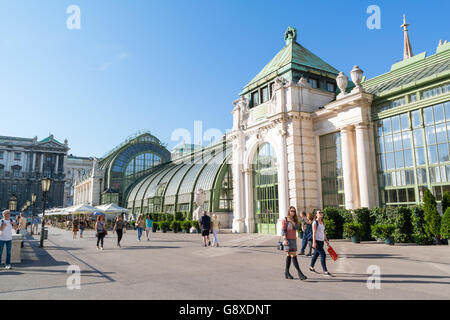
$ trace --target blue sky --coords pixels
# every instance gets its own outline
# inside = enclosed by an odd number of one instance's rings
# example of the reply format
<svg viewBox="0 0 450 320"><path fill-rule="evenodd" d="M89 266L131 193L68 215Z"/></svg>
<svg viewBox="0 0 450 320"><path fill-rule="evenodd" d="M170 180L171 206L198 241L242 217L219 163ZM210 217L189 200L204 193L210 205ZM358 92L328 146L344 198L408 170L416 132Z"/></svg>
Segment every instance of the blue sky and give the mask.
<svg viewBox="0 0 450 320"><path fill-rule="evenodd" d="M171 133L178 128L184 128L194 133L194 121L201 119L203 130L216 128L224 132L232 126L232 103L244 85L256 75L284 45L283 34L289 24L298 30L297 41L330 64L348 75L353 65L358 64L369 78L387 72L395 61L402 59L403 35L400 27L403 13L407 15L414 55L427 50L429 56L435 52L439 39L450 40L448 17L450 6L448 1L349 1L287 1L181 0L177 1L99 0L0 0L0 102L1 118L0 135L45 138L51 132L60 141L69 140L70 153L81 156L101 156L138 130L149 130L171 148L179 142L171 140ZM65 12L69 5L78 5L81 10L81 30L70 30L65 26L69 15ZM381 30L369 30L365 24L369 16L366 12L368 5L378 5L381 10Z"/></svg>

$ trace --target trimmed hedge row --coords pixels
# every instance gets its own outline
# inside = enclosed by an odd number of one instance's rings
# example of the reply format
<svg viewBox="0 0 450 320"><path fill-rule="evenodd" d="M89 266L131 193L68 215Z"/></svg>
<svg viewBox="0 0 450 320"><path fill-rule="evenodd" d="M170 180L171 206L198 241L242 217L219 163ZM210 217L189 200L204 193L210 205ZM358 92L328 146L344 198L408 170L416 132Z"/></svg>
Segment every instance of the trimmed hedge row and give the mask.
<svg viewBox="0 0 450 320"><path fill-rule="evenodd" d="M329 239L341 239L345 237L349 238L351 235L359 232L362 240L372 240L383 233L385 235L392 231L392 236L397 243L408 243L413 242L424 245L439 242L439 239L450 239L450 192L446 192L443 197L442 204L443 209L445 209L443 217L439 215L435 198L429 190L425 188L423 197L424 203L422 207L409 207L364 208L353 210L349 210L333 208L324 208L324 220L326 232Z"/></svg>

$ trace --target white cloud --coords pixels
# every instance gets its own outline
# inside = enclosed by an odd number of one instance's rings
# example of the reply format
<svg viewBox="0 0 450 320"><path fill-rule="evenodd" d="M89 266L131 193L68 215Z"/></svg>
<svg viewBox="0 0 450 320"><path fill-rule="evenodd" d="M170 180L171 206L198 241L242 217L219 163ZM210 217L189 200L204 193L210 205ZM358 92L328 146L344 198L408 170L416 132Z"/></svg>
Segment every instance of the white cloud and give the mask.
<svg viewBox="0 0 450 320"><path fill-rule="evenodd" d="M99 66L98 70L102 72L107 70L108 69L114 64L120 61L122 61L128 58L129 56L130 55L126 52L121 52L114 57L116 58L112 61L105 62Z"/></svg>

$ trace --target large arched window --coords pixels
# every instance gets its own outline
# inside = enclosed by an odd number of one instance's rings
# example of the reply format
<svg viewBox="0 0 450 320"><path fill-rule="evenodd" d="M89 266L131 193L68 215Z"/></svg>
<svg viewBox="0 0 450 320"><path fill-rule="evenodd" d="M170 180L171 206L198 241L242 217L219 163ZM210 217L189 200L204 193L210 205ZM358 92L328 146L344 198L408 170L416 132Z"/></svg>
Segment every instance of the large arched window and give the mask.
<svg viewBox="0 0 450 320"><path fill-rule="evenodd" d="M276 234L276 225L279 214L278 191L277 164L277 160L274 149L269 143L265 143L258 147L253 163L254 209L256 226L257 232L264 233Z"/></svg>

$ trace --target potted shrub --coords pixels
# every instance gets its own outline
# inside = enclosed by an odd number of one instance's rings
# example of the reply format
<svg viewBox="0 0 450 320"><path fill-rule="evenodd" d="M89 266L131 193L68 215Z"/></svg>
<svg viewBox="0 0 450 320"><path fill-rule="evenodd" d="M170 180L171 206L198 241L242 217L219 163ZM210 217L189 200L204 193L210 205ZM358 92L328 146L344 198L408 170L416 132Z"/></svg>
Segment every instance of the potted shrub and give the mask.
<svg viewBox="0 0 450 320"><path fill-rule="evenodd" d="M152 224L152 232L156 232L157 231L159 226L159 222L157 222L153 221Z"/></svg>
<svg viewBox="0 0 450 320"><path fill-rule="evenodd" d="M160 230L164 233L166 233L168 230L170 226L170 223L167 221L161 221L159 224Z"/></svg>
<svg viewBox="0 0 450 320"><path fill-rule="evenodd" d="M447 208L442 218L440 232L443 239L445 239L449 240L450 238L450 207L448 208ZM448 241L449 246L450 245L450 241Z"/></svg>
<svg viewBox="0 0 450 320"><path fill-rule="evenodd" d="M383 224L385 225L381 225L382 235L383 239L384 239L386 244L390 245L394 245L394 240L393 235L396 228L395 225L391 224Z"/></svg>
<svg viewBox="0 0 450 320"><path fill-rule="evenodd" d="M347 238L351 238L353 243L360 243L360 240L363 233L363 226L361 223L351 222L349 223L345 223L344 226L344 236Z"/></svg>
<svg viewBox="0 0 450 320"><path fill-rule="evenodd" d="M172 221L170 224L170 230L171 228L173 232L176 233L180 230L180 222L178 221Z"/></svg>
<svg viewBox="0 0 450 320"><path fill-rule="evenodd" d="M185 233L189 233L191 226L192 226L191 221L185 220L187 221L183 221L182 224L182 228Z"/></svg>
<svg viewBox="0 0 450 320"><path fill-rule="evenodd" d="M377 224L372 226L371 225L372 237L376 239L377 239L378 242L382 241L383 237L382 229L382 225L381 224Z"/></svg>
<svg viewBox="0 0 450 320"><path fill-rule="evenodd" d="M428 188L424 188L424 194L423 199L424 205L423 205L425 225L424 224L426 234L433 239L434 244L439 244L441 218L437 210L437 206L436 201L434 196Z"/></svg>

